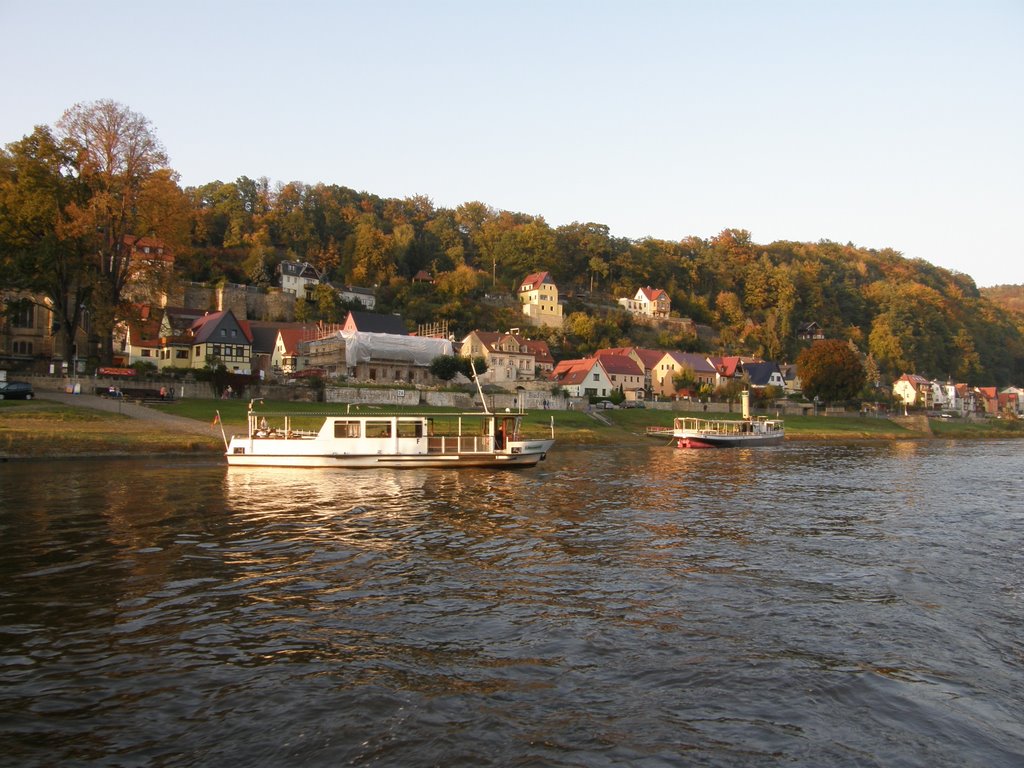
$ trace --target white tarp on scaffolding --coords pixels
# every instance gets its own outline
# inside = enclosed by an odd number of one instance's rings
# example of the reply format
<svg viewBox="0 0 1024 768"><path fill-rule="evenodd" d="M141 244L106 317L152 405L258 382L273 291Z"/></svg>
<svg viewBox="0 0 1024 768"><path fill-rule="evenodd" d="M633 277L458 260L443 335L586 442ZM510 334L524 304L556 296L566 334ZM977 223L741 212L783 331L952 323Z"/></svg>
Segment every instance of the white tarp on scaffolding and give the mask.
<svg viewBox="0 0 1024 768"><path fill-rule="evenodd" d="M351 367L363 363L382 361L393 361L426 367L438 356L454 356L454 348L450 341L443 339L380 333L352 331L343 331L339 334L345 341L345 350L346 364Z"/></svg>

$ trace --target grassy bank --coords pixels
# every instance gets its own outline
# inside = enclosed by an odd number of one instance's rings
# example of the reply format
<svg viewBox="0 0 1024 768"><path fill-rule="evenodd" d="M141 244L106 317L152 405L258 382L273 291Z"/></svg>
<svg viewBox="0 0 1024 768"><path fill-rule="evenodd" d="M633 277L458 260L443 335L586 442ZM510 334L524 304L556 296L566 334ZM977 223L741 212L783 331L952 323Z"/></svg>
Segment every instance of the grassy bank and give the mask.
<svg viewBox="0 0 1024 768"><path fill-rule="evenodd" d="M0 456L23 457L156 454L161 453L217 453L224 450L219 429L210 428L208 437L172 431L151 422L121 415L36 400L30 402L0 401ZM1003 420L968 422L956 419L900 424L881 418L808 417L786 418L787 440L822 440L956 438L1024 437L1024 422ZM603 445L651 442L645 431L650 426L670 427L674 415L670 412L641 409L598 411L600 420L585 412L539 411L526 415L526 432L537 435L546 433L553 418L557 440L563 445ZM246 401L189 400L158 408L209 426L217 413L228 427L245 428L247 405ZM325 413L340 414L347 412L344 406L315 403L270 403L260 408L273 421L275 413L292 413L294 428L318 428ZM352 412L385 412L395 410L365 406Z"/></svg>
<svg viewBox="0 0 1024 768"><path fill-rule="evenodd" d="M28 402L0 401L0 456L33 458L105 455L137 455L168 453L207 453L224 452L221 436L212 431L209 439L193 435L155 429L151 423L116 414L101 412L79 407L70 407L40 400Z"/></svg>

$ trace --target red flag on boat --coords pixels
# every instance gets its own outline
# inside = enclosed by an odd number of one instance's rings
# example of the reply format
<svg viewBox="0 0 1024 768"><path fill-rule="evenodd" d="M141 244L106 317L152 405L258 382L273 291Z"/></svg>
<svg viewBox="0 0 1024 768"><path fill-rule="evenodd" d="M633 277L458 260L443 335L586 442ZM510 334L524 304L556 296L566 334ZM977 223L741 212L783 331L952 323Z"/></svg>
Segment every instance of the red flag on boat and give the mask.
<svg viewBox="0 0 1024 768"><path fill-rule="evenodd" d="M215 426L219 423L220 423L220 416L219 411L217 411L213 420L210 427Z"/></svg>

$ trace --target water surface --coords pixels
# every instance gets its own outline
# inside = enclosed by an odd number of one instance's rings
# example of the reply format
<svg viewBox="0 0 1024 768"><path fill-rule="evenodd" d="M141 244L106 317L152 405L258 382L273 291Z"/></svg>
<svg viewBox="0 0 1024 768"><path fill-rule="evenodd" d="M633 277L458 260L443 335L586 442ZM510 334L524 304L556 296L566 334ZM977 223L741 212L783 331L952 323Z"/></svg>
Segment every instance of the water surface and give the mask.
<svg viewBox="0 0 1024 768"><path fill-rule="evenodd" d="M1024 465L1020 441L855 443L791 443L778 448L685 452L656 444L639 448L555 449L540 467L521 471L336 471L226 468L216 461L159 460L0 464L0 765L258 766L399 765L1017 766L1024 763L1021 691L1024 656Z"/></svg>

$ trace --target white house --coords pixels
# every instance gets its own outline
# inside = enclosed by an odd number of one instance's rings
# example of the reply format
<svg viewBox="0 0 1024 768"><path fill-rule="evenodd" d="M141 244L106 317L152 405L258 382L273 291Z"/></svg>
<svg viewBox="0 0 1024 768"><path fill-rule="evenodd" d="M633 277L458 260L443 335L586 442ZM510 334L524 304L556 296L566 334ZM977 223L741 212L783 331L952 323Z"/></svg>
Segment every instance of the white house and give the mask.
<svg viewBox="0 0 1024 768"><path fill-rule="evenodd" d="M928 408L934 407L934 391L929 380L917 374L903 374L893 385L893 395L906 405L918 405Z"/></svg>
<svg viewBox="0 0 1024 768"><path fill-rule="evenodd" d="M307 262L284 261L279 265L278 269L282 291L291 293L297 297L308 301L313 299L313 291L321 281L321 276L314 266Z"/></svg>
<svg viewBox="0 0 1024 768"><path fill-rule="evenodd" d="M661 289L656 289L648 287L638 289L633 298L620 298L617 302L629 312L633 314L651 317L665 318L669 317L671 301L667 293Z"/></svg>
<svg viewBox="0 0 1024 768"><path fill-rule="evenodd" d="M345 285L336 289L339 297L343 301L350 302L357 301L361 303L366 310L374 310L376 301L374 292L372 289L349 285Z"/></svg>
<svg viewBox="0 0 1024 768"><path fill-rule="evenodd" d="M596 397L608 397L615 388L598 358L577 359L560 361L555 367L552 376L553 381L557 384L570 396L583 397L589 396Z"/></svg>

